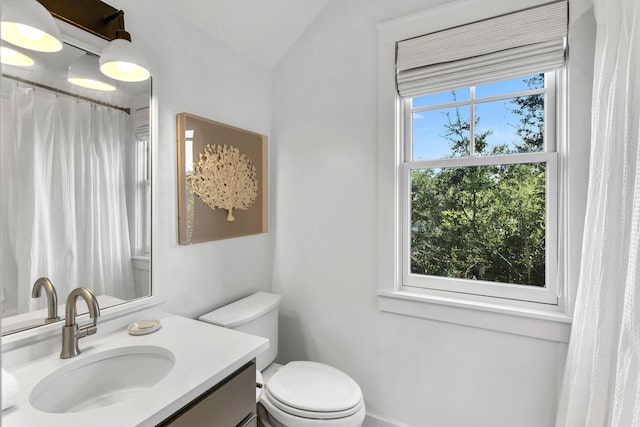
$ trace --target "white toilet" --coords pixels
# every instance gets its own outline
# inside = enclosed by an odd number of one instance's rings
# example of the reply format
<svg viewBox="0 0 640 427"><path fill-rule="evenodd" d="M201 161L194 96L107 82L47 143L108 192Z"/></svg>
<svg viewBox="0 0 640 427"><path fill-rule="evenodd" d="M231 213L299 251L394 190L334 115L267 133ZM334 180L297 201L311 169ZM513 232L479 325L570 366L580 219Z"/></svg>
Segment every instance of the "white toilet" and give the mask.
<svg viewBox="0 0 640 427"><path fill-rule="evenodd" d="M276 356L278 347L278 307L281 299L280 295L263 292L259 292L250 296L203 315L199 319L206 322L267 338L271 341L268 350L258 356L256 361L257 369L262 372L264 383L262 392L257 394L260 420L265 427L361 427L365 416L365 406L361 390L357 383L345 373L325 364L307 361L290 362L283 366L272 363Z"/></svg>

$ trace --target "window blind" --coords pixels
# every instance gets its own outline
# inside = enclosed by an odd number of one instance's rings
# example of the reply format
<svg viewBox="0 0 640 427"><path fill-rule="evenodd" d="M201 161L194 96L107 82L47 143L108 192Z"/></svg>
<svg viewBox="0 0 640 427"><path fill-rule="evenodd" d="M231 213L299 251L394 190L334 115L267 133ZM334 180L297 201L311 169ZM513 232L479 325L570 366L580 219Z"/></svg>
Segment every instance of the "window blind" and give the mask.
<svg viewBox="0 0 640 427"><path fill-rule="evenodd" d="M136 138L140 140L148 139L150 131L149 128L149 107L143 107L136 110L134 117L134 122Z"/></svg>
<svg viewBox="0 0 640 427"><path fill-rule="evenodd" d="M398 42L396 64L398 93L403 96L414 96L523 76L534 73L552 71L564 66L568 8L567 1L561 1L456 27Z"/></svg>

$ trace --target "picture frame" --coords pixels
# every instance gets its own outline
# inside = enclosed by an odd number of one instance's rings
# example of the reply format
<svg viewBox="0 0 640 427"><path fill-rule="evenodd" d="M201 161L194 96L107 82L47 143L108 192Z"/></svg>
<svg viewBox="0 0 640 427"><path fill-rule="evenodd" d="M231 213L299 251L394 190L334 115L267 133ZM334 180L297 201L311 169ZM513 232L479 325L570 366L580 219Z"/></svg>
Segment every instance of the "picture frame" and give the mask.
<svg viewBox="0 0 640 427"><path fill-rule="evenodd" d="M177 117L178 242L182 245L232 238L268 232L268 157L267 136L187 113L179 113Z"/></svg>

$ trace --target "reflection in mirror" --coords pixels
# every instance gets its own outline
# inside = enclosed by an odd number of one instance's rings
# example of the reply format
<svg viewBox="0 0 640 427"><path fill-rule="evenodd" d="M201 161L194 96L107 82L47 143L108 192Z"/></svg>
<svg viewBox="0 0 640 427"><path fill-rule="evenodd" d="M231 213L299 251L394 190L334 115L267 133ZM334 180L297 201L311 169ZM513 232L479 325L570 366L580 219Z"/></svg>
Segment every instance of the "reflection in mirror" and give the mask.
<svg viewBox="0 0 640 427"><path fill-rule="evenodd" d="M27 67L2 65L1 172L0 203L2 335L42 325L48 316L47 297L32 298L32 286L41 277L49 277L57 292L58 298L63 304L72 289L83 286L91 289L98 298L100 307L104 308L150 295L151 219L150 147L149 122L150 80L138 83L117 82L110 80L98 83L99 77L88 77L82 86L70 83L67 74L72 63L70 77L76 77L97 61L97 56L65 43L63 51L53 54L28 52L34 63ZM86 311L79 301L78 313ZM63 316L64 306L56 311ZM113 88L106 91L102 83Z"/></svg>

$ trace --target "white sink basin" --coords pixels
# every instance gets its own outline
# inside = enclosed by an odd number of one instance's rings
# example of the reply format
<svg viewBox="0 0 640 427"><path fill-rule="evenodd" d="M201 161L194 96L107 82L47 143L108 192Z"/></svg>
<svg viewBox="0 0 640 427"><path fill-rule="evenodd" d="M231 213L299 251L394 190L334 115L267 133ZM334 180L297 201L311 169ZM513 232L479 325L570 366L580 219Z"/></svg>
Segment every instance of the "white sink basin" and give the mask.
<svg viewBox="0 0 640 427"><path fill-rule="evenodd" d="M165 348L156 346L128 346L105 351L84 357L75 361L71 360L68 365L58 369L40 381L34 388L29 397L31 405L38 410L51 413L68 413L79 412L111 405L130 399L135 399L137 394L143 392L157 383L169 373L174 366L175 360L173 353Z"/></svg>

